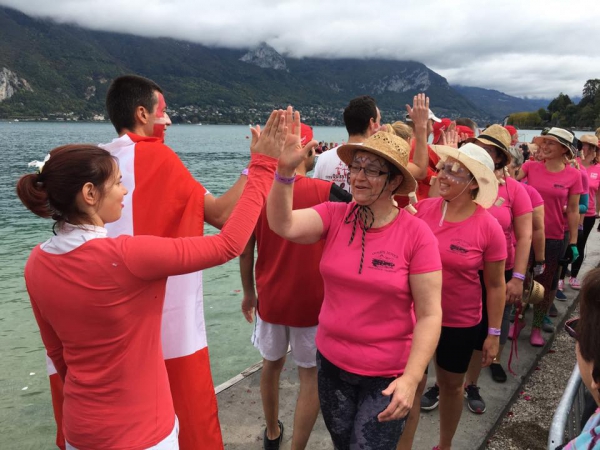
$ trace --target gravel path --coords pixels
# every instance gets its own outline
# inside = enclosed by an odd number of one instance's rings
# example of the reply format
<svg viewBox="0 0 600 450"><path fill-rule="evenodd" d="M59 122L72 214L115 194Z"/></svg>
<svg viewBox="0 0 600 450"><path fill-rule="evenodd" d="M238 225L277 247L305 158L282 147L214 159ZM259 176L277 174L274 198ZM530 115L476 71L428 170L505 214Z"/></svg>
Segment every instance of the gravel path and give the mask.
<svg viewBox="0 0 600 450"><path fill-rule="evenodd" d="M576 362L575 349L575 342L567 333L559 328L551 349L540 361L539 365L521 390L520 394L488 443L486 448L492 450L545 450L552 418ZM574 316L578 315L578 308L573 312Z"/></svg>

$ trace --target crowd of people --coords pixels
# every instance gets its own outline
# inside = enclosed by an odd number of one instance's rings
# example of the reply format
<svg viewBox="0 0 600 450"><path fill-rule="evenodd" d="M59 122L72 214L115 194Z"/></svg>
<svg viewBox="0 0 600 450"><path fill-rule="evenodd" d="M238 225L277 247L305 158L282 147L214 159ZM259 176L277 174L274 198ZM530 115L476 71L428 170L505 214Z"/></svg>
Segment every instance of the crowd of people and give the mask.
<svg viewBox="0 0 600 450"><path fill-rule="evenodd" d="M412 448L420 413L440 407L438 449L450 450L466 397L469 410L480 415L487 410L477 382L482 368L489 367L496 382L508 379L500 359L505 342L516 338L526 324L519 313L510 326L511 310L520 311L524 290L533 280L544 287L544 298L534 306L530 344L544 346L543 332L554 332L552 308L561 277L560 268L570 266L570 287L580 289L578 276L599 207L598 133L577 138L571 131L556 127L545 130L528 145L518 145L518 130L493 124L481 131L471 119L439 119L431 110L426 95L416 94L403 119L381 125L381 112L371 96L352 98L342 115L349 137L343 145L316 143L312 130L291 107L273 111L264 128L253 127L249 165L226 193L216 199L193 177L163 139L170 122L162 89L153 81L132 74L113 80L105 103L118 137L104 146L70 144L54 149L16 184L18 197L33 214L54 220L54 236L34 248L25 268L26 286L49 360L58 447L66 450L223 449L209 361L202 304L201 271L239 256L244 296L240 307L246 320L255 324L251 339L263 359L260 386L266 426L262 435L264 449L280 449L285 429L279 417L279 378L290 346L300 383L294 418L291 449L305 449L320 410L336 450ZM586 383L598 400L600 354L590 318L571 329L578 337L577 355ZM597 317L598 278L588 274L582 286L588 297L581 306L589 317ZM430 360L435 368L436 383L425 392ZM219 235L203 236L204 221L221 229ZM588 433L593 438L598 419L594 415Z"/></svg>

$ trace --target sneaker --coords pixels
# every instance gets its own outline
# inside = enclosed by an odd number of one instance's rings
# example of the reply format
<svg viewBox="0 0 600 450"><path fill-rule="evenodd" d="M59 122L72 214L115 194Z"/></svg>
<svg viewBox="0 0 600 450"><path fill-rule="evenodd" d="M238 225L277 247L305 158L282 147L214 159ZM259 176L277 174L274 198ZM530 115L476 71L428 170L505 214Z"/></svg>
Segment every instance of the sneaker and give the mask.
<svg viewBox="0 0 600 450"><path fill-rule="evenodd" d="M278 420L278 424L280 429L280 435L276 438L272 440L267 438L267 432L266 427L264 433L263 450L278 450L283 439L284 427L282 422Z"/></svg>
<svg viewBox="0 0 600 450"><path fill-rule="evenodd" d="M428 391L422 396L421 401L421 410L428 411L434 410L439 404L439 387L436 383L435 385L428 389Z"/></svg>
<svg viewBox="0 0 600 450"><path fill-rule="evenodd" d="M549 316L544 316L542 327L542 330L549 333L553 333L555 330L554 324L553 323Z"/></svg>
<svg viewBox="0 0 600 450"><path fill-rule="evenodd" d="M506 372L504 370L501 364L499 363L493 363L490 365L491 375L492 373L492 378L495 382L502 383L506 382L507 378Z"/></svg>
<svg viewBox="0 0 600 450"><path fill-rule="evenodd" d="M580 281L575 277L570 277L569 282L570 287L575 290L579 290L581 288Z"/></svg>
<svg viewBox="0 0 600 450"><path fill-rule="evenodd" d="M479 393L479 387L475 385L468 385L465 389L465 397L467 400L468 407L470 411L476 414L481 414L485 413L486 409L486 405Z"/></svg>
<svg viewBox="0 0 600 450"><path fill-rule="evenodd" d="M550 306L548 313L548 316L551 317L557 317L558 315L558 311L553 302Z"/></svg>
<svg viewBox="0 0 600 450"><path fill-rule="evenodd" d="M559 300L560 301L567 301L567 297L562 290L557 290L556 292L555 299Z"/></svg>

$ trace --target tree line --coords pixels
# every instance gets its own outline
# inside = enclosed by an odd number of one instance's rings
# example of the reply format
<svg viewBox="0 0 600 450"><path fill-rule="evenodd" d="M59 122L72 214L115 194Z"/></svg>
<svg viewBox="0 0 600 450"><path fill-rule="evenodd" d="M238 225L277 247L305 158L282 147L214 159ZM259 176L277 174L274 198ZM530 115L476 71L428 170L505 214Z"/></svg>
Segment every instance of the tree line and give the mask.
<svg viewBox="0 0 600 450"><path fill-rule="evenodd" d="M538 111L513 113L508 118L508 124L523 128L535 128L553 126L558 126L564 128L589 129L595 129L600 127L600 79L590 79L585 84L582 93L582 97L579 103L575 104L568 95L561 93L549 103L547 109L541 108Z"/></svg>

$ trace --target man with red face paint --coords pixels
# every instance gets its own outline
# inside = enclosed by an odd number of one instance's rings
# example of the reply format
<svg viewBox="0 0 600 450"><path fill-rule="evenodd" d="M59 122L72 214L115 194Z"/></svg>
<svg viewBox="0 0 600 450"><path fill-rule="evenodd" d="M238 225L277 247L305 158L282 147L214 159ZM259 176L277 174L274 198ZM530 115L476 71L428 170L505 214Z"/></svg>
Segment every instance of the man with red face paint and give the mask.
<svg viewBox="0 0 600 450"><path fill-rule="evenodd" d="M127 75L114 80L108 90L106 104L109 117L119 136L103 147L117 157L123 177L122 182L129 192L124 201L122 219L107 226L109 236L130 235L150 235L166 237L202 236L205 221L219 228L224 224L241 194L247 179L245 174L221 197L215 198L193 177L175 153L164 144L165 131L171 122L166 111L166 102L161 88L154 82L139 76ZM168 278L162 320L162 345L175 411L180 424L179 443L181 450L223 450L216 399L210 368L203 311L202 272ZM49 367L54 409L58 427L57 445L64 449L64 440L61 432L62 386L53 367Z"/></svg>

